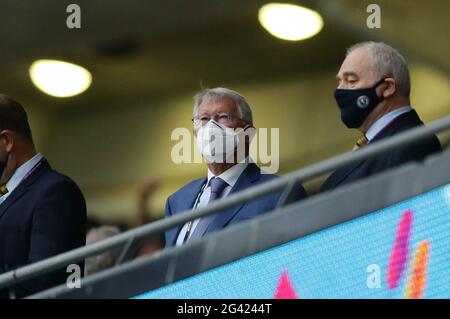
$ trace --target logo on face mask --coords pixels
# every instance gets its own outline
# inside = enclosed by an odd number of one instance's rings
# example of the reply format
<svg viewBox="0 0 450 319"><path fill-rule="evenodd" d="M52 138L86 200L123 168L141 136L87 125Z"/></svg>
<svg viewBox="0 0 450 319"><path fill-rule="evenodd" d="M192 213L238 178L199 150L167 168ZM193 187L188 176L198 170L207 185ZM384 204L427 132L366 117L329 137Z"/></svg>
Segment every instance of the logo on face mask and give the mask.
<svg viewBox="0 0 450 319"><path fill-rule="evenodd" d="M245 159L245 130L249 127L233 129L226 126L211 119L207 124L200 128L197 133L197 147L201 153L208 162L221 163L232 163L235 161L234 154L238 154L238 159Z"/></svg>
<svg viewBox="0 0 450 319"><path fill-rule="evenodd" d="M360 108L365 108L369 105L370 101L370 100L367 96L363 95L363 96L358 97L357 102L357 106Z"/></svg>
<svg viewBox="0 0 450 319"><path fill-rule="evenodd" d="M384 100L384 96L378 96L376 90L379 85L385 81L385 77L371 87L362 89L336 89L334 95L341 112L341 118L344 124L349 128L359 128L367 117L380 102Z"/></svg>

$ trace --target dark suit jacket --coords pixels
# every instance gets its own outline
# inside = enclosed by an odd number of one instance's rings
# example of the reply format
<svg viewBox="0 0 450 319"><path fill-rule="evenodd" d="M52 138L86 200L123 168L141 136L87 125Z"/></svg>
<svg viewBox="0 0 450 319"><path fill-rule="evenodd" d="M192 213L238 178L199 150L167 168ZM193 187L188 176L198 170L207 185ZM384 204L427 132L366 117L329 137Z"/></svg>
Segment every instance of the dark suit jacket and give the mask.
<svg viewBox="0 0 450 319"><path fill-rule="evenodd" d="M12 192L0 206L0 274L85 245L86 233L85 227L86 219L86 209L84 197L76 184L67 177L53 170L44 158L42 163L22 182ZM48 273L18 284L13 287L17 297L21 297L66 282L68 275L65 268ZM8 292L4 288L0 293L1 297L8 297ZM84 271L84 262L80 262L81 275Z"/></svg>
<svg viewBox="0 0 450 319"><path fill-rule="evenodd" d="M388 151L380 155L363 160L349 165L337 170L331 174L321 187L321 192L333 189L340 186L357 180L366 177L370 176L410 161L418 161L422 160L430 154L441 151L441 146L435 134L427 139ZM397 117L374 138L370 143L375 143L381 140L415 127L424 125L415 111L412 110Z"/></svg>
<svg viewBox="0 0 450 319"><path fill-rule="evenodd" d="M259 216L276 208L281 192L275 192L265 196L259 197L251 201L236 206L217 214L208 228L205 235L212 232L226 227L226 226ZM170 196L166 203L165 216L169 217L184 211L192 209L196 199L202 187L208 178L204 177L188 184ZM244 170L234 186L231 190L229 195L245 189L271 180L279 176L268 174L261 174L259 167L253 163L249 163L248 167ZM166 232L166 247L175 245L179 233L183 225ZM302 187L296 193L298 196L298 200L306 197L306 191Z"/></svg>

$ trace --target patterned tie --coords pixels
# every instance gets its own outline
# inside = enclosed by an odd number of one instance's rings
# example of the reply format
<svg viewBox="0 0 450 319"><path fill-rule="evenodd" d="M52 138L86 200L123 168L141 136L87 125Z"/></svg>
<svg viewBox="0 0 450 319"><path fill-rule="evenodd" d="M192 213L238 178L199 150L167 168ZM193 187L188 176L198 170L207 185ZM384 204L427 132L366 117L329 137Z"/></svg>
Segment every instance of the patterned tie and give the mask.
<svg viewBox="0 0 450 319"><path fill-rule="evenodd" d="M368 140L364 134L363 136L359 138L353 148L353 152L354 151L368 144Z"/></svg>
<svg viewBox="0 0 450 319"><path fill-rule="evenodd" d="M219 198L225 188L228 184L225 181L218 177L213 177L210 181L211 194L210 195L209 203ZM214 214L209 216L201 218L194 231L189 239L192 240L201 238L206 231L210 223L216 215Z"/></svg>

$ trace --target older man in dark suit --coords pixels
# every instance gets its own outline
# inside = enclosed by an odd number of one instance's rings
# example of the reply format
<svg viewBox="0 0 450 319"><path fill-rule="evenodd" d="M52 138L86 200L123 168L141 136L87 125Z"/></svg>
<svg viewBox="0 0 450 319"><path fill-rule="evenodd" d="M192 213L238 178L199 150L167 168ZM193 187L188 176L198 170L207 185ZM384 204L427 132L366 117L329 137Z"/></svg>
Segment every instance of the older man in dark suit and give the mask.
<svg viewBox="0 0 450 319"><path fill-rule="evenodd" d="M355 149L387 138L423 124L415 110L410 105L410 81L408 68L404 57L395 49L383 43L369 42L363 42L350 47L337 75L339 85L335 92L335 97L341 112L341 119L348 128L358 129L363 135L356 143ZM321 187L321 191L331 190L342 185L364 178L410 161L418 161L433 153L442 151L439 141L435 135L424 140L400 147L371 158L351 164L337 170L331 174Z"/></svg>
<svg viewBox="0 0 450 319"><path fill-rule="evenodd" d="M206 206L213 201L243 190L277 178L276 175L264 173L256 164L251 162L249 155L249 147L252 133L245 136L245 131L254 129L251 109L243 96L232 90L225 88L215 88L201 91L195 97L193 114L194 130L198 146L207 163L208 170L207 175L184 186L169 197L166 203L166 218L189 210ZM274 210L280 202L281 192L278 191L232 207L217 214L192 221L166 232L166 246L179 246L191 241L197 240L213 232L243 221L260 216ZM293 192L296 201L306 197L306 193L303 187L299 184ZM225 140L222 148L217 145L213 146L211 142Z"/></svg>
<svg viewBox="0 0 450 319"><path fill-rule="evenodd" d="M18 102L7 96L0 94L0 232L0 274L4 273L76 248L84 245L86 236L85 230L86 216L85 200L79 188L72 180L52 169L49 163L41 154L36 152L26 112ZM7 290L0 291L2 298L12 294L16 297L21 297L66 282L68 275L64 267L57 270L16 285ZM84 262L79 263L80 274L83 274Z"/></svg>

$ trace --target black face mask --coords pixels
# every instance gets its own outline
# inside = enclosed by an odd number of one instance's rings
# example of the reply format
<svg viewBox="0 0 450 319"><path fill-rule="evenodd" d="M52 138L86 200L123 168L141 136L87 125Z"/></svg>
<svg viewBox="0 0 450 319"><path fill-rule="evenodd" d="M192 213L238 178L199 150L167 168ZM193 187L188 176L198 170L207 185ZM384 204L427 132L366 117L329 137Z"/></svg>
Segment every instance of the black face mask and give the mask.
<svg viewBox="0 0 450 319"><path fill-rule="evenodd" d="M384 100L383 96L379 97L376 92L376 88L385 81L385 77L371 87L363 89L336 89L334 95L341 112L341 118L344 124L349 128L359 128L370 113L380 102Z"/></svg>

